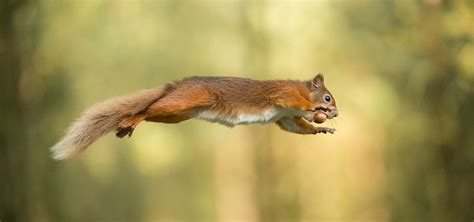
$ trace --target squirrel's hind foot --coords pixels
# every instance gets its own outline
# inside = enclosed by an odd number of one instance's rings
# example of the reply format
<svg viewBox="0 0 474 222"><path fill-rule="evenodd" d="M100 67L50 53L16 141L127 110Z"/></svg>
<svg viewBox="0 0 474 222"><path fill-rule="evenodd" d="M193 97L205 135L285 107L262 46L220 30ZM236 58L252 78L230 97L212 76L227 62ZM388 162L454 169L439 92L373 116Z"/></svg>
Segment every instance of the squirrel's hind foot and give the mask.
<svg viewBox="0 0 474 222"><path fill-rule="evenodd" d="M135 128L139 123L145 119L145 115L141 114L133 116L123 119L118 125L118 127L116 131L116 136L122 138L128 135L129 137L133 135L132 134Z"/></svg>
<svg viewBox="0 0 474 222"><path fill-rule="evenodd" d="M116 131L118 131L115 134L117 137L122 138L126 136L127 134L130 137L132 135L134 128L135 127L129 126L124 128L122 127L118 127Z"/></svg>

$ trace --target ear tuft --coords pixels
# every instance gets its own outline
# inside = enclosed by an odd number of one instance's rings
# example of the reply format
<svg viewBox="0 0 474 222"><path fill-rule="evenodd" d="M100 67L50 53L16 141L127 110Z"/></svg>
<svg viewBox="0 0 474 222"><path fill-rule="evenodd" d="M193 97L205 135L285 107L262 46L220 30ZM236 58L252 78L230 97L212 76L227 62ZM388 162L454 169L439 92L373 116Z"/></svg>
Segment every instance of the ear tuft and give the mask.
<svg viewBox="0 0 474 222"><path fill-rule="evenodd" d="M318 73L313 79L312 83L312 87L315 89L321 88L324 84L324 77L322 73Z"/></svg>

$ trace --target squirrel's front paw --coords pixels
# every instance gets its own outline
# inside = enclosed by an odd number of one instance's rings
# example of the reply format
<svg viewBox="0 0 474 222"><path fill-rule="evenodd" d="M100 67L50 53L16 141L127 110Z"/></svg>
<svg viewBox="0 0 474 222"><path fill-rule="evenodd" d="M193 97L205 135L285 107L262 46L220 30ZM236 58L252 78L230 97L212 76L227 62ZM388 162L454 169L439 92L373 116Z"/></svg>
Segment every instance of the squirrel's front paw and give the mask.
<svg viewBox="0 0 474 222"><path fill-rule="evenodd" d="M313 134L324 133L324 134L329 133L333 134L336 130L337 129L325 127L317 127L313 130Z"/></svg>

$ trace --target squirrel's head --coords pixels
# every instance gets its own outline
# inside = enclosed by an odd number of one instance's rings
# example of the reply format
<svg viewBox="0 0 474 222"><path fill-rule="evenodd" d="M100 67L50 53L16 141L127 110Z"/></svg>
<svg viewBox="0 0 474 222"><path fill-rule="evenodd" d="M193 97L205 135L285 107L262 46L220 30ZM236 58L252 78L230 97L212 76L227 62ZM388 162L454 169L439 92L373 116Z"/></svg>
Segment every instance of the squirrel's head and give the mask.
<svg viewBox="0 0 474 222"><path fill-rule="evenodd" d="M335 98L334 100L334 98L327 88L325 87L324 82L324 78L323 74L319 73L312 79L311 83L311 87L310 100L316 104L315 110L323 112L327 115L328 119L331 119L339 115L338 114Z"/></svg>

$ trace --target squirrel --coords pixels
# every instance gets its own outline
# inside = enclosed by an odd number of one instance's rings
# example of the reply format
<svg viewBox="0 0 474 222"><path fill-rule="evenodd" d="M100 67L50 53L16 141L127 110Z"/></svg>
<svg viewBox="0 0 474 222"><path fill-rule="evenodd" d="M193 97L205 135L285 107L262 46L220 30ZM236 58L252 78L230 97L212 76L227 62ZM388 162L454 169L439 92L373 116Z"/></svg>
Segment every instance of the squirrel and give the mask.
<svg viewBox="0 0 474 222"><path fill-rule="evenodd" d="M193 118L215 122L232 127L239 124L262 123L275 123L283 130L299 134L334 133L335 129L331 128L314 126L311 122L321 123L338 116L338 112L335 99L324 84L324 78L322 74L318 74L310 81L286 80L257 80L235 77L189 77L156 88L140 91L130 95L110 99L93 106L84 112L81 117L72 124L63 138L51 148L53 159L60 160L68 158L84 150L92 143L100 137L116 129L116 136L122 138L128 134L129 138L139 123L143 121L148 121L166 123L177 123Z"/></svg>

